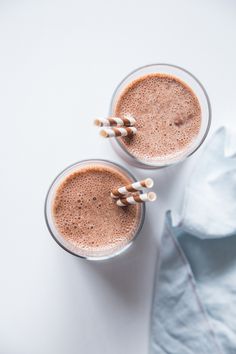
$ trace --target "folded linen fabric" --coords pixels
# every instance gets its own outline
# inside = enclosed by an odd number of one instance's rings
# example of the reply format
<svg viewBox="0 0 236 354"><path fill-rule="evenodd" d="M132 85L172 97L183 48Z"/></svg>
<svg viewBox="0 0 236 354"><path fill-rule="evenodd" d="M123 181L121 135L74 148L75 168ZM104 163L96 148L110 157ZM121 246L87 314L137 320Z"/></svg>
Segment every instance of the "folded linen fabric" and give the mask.
<svg viewBox="0 0 236 354"><path fill-rule="evenodd" d="M235 139L228 135L224 128L220 128L209 141L186 188L182 210L178 213L168 212L161 244L160 257L157 263L151 321L150 354L187 354L236 353L236 161L235 154L236 150Z"/></svg>

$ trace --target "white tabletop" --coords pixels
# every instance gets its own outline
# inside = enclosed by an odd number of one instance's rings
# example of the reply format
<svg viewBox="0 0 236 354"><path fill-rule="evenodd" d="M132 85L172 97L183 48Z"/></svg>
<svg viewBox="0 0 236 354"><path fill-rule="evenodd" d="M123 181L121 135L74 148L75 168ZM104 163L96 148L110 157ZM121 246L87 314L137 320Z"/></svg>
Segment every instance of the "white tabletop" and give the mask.
<svg viewBox="0 0 236 354"><path fill-rule="evenodd" d="M20 1L13 0L0 2L0 99L1 135L0 143L1 163L0 206L1 224L0 273L1 284L0 299L0 354L94 354L121 354L125 353L146 354L148 350L148 335L154 270L165 210L176 207L180 202L185 183L201 151L182 165L154 172L132 169L136 177L151 176L155 179L159 201L155 204L148 205L146 221L141 234L130 251L108 262L98 263L87 262L68 254L59 247L50 236L45 225L43 210L45 195L52 180L64 167L81 159L90 158L104 158L123 163L111 149L107 140L99 138L97 129L90 124L95 117L106 115L113 90L120 80L134 68L150 63L163 62L178 64L193 72L204 84L209 94L213 110L213 121L211 133L221 124L235 126L236 112L235 89L236 67L235 35L236 31L236 4L234 0L220 1L191 0L101 1L62 0Z"/></svg>

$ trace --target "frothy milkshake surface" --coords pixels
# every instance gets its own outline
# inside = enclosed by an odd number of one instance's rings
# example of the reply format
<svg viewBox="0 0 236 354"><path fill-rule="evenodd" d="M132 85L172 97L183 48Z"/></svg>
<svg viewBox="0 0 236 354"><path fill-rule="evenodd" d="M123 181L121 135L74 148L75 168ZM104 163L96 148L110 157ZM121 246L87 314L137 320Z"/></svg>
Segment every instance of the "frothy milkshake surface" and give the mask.
<svg viewBox="0 0 236 354"><path fill-rule="evenodd" d="M115 252L127 244L131 241L140 223L140 205L130 206L124 208L117 206L110 196L110 193L113 188L129 184L131 180L124 174L117 169L109 166L98 164L92 164L87 166L83 166L79 168L64 179L57 189L52 207L52 212L55 225L61 236L79 250L91 253L91 254L110 250Z"/></svg>
<svg viewBox="0 0 236 354"><path fill-rule="evenodd" d="M137 122L136 126L138 130L137 134L130 138L119 138L120 141L129 152L138 159L145 160L167 159L175 157L187 151L196 138L200 130L201 124L201 110L199 102L196 96L190 87L178 78L165 74L149 74L138 78L130 83L123 91L118 99L115 108L115 116L122 117L126 115L130 115L134 116Z"/></svg>

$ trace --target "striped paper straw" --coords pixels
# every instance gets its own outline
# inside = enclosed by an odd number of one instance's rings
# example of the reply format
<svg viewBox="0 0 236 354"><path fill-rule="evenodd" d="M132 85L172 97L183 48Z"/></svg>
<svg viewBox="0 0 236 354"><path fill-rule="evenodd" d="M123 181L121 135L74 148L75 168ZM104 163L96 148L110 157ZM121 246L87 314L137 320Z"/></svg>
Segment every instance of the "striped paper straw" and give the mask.
<svg viewBox="0 0 236 354"><path fill-rule="evenodd" d="M154 182L151 178L147 178L147 179L135 182L131 184L121 187L117 188L112 190L111 195L112 198L120 198L124 197L127 193L134 192L141 190L145 188L152 188L154 184Z"/></svg>
<svg viewBox="0 0 236 354"><path fill-rule="evenodd" d="M125 127L121 128L109 128L103 129L100 131L100 135L103 137L108 138L114 137L127 136L134 136L132 135L136 134L137 130L135 127L128 127L124 128Z"/></svg>
<svg viewBox="0 0 236 354"><path fill-rule="evenodd" d="M156 196L157 197L155 192L150 192L148 193L140 194L127 197L126 198L118 199L116 203L118 206L125 207L123 206L133 205L145 202L153 202L156 200Z"/></svg>
<svg viewBox="0 0 236 354"><path fill-rule="evenodd" d="M129 127L135 125L136 121L132 116L127 116L123 118L113 117L112 117L105 119L96 119L94 122L95 125L100 127L121 126Z"/></svg>

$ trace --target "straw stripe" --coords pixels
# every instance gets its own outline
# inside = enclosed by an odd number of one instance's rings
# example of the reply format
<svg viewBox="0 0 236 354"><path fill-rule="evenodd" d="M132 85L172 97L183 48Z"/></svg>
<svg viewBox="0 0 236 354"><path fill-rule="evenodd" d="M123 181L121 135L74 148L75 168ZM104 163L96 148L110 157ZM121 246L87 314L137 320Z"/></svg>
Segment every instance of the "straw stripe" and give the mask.
<svg viewBox="0 0 236 354"><path fill-rule="evenodd" d="M112 198L118 198L122 197L128 193L133 192L134 192L145 189L146 188L152 188L154 184L154 182L151 178L147 178L147 179L135 182L126 186L120 187L112 190L111 195Z"/></svg>
<svg viewBox="0 0 236 354"><path fill-rule="evenodd" d="M132 116L125 116L124 118L112 117L110 117L106 119L97 119L93 122L97 126L103 127L120 126L130 127L135 125L136 121Z"/></svg>
<svg viewBox="0 0 236 354"><path fill-rule="evenodd" d="M135 133L136 135L137 129L134 127L127 127L123 128L106 128L101 130L100 133L101 136L107 138L123 136L133 136Z"/></svg>
<svg viewBox="0 0 236 354"><path fill-rule="evenodd" d="M118 199L116 203L117 205L122 207L130 205L133 205L146 202L153 202L156 200L156 196L157 197L155 192L151 192L147 193L134 195L124 198L120 199Z"/></svg>

